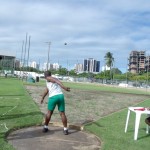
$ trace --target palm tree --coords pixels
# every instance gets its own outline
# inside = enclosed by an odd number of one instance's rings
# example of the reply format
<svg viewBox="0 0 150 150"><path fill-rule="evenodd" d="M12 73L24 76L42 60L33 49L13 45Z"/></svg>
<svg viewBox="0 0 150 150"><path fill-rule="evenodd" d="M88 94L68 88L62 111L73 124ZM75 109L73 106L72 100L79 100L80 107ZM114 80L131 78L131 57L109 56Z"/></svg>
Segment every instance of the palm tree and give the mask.
<svg viewBox="0 0 150 150"><path fill-rule="evenodd" d="M111 52L107 52L105 56L104 55L105 60L105 64L109 67L110 67L110 71L111 70L114 62L113 54Z"/></svg>
<svg viewBox="0 0 150 150"><path fill-rule="evenodd" d="M113 66L114 61L113 54L111 52L107 52L105 56L104 55L105 61L105 65L108 67L110 67L110 76L112 80L111 70Z"/></svg>

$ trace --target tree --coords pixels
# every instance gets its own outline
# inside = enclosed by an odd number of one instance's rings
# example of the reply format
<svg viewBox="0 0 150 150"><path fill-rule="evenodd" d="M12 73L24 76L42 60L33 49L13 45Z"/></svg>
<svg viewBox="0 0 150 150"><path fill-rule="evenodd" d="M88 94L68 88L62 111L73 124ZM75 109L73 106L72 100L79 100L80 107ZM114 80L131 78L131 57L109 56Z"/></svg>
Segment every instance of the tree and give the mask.
<svg viewBox="0 0 150 150"><path fill-rule="evenodd" d="M70 70L69 73L70 76L77 76L76 72L74 71L76 70Z"/></svg>
<svg viewBox="0 0 150 150"><path fill-rule="evenodd" d="M109 68L110 66L110 71L112 67L114 62L113 54L111 52L107 52L105 56L104 55L105 61L105 66L106 64Z"/></svg>
<svg viewBox="0 0 150 150"><path fill-rule="evenodd" d="M105 61L105 65L108 67L110 67L110 75L111 81L113 77L111 69L112 69L114 61L113 54L111 52L107 52L105 56L104 55Z"/></svg>
<svg viewBox="0 0 150 150"><path fill-rule="evenodd" d="M109 79L110 76L108 76L108 72L111 72L108 70L107 71L103 71L99 73L94 76L95 79ZM109 73L109 74L110 74L111 73Z"/></svg>
<svg viewBox="0 0 150 150"><path fill-rule="evenodd" d="M122 72L117 68L112 68L111 71L115 74L122 74Z"/></svg>
<svg viewBox="0 0 150 150"><path fill-rule="evenodd" d="M61 75L67 75L68 72L66 68L59 68L58 73Z"/></svg>

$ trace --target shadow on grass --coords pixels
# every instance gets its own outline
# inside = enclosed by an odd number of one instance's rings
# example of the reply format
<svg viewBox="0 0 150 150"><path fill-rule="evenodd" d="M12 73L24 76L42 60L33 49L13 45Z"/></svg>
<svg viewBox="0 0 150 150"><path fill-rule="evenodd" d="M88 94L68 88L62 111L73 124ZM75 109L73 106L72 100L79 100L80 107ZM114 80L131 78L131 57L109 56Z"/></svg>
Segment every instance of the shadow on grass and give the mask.
<svg viewBox="0 0 150 150"><path fill-rule="evenodd" d="M12 106L0 106L0 108L4 108L7 107L12 108Z"/></svg>
<svg viewBox="0 0 150 150"><path fill-rule="evenodd" d="M8 115L4 115L0 117L0 120L5 120L10 119L19 118L23 117L30 116L42 115L42 113L40 112L32 112L28 113L20 114Z"/></svg>
<svg viewBox="0 0 150 150"><path fill-rule="evenodd" d="M0 97L4 96L5 99L5 97L16 96L24 96L26 94L15 94L17 95L13 94L0 94Z"/></svg>
<svg viewBox="0 0 150 150"><path fill-rule="evenodd" d="M97 126L98 127L105 127L103 126L97 122L92 122L84 125L87 126L85 127L90 126L93 124Z"/></svg>
<svg viewBox="0 0 150 150"><path fill-rule="evenodd" d="M0 132L0 138L4 138L5 136L5 132Z"/></svg>
<svg viewBox="0 0 150 150"><path fill-rule="evenodd" d="M143 140L141 139L149 138L150 136L150 134L145 134L145 135L137 138L137 140Z"/></svg>

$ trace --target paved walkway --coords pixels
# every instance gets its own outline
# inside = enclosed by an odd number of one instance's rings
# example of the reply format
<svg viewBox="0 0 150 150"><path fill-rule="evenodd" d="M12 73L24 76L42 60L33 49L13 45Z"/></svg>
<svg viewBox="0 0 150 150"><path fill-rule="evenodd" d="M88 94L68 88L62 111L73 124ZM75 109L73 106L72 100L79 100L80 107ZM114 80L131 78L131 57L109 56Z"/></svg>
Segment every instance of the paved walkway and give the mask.
<svg viewBox="0 0 150 150"><path fill-rule="evenodd" d="M62 131L63 128L61 127L49 126L50 131L46 133L43 133L42 131L42 127L40 126L34 126L36 127L31 127L18 130L11 133L7 138L9 143L13 145L13 147L17 150L99 150L100 148L100 143L99 139L95 136L84 132L72 129L69 130L69 135L64 135Z"/></svg>

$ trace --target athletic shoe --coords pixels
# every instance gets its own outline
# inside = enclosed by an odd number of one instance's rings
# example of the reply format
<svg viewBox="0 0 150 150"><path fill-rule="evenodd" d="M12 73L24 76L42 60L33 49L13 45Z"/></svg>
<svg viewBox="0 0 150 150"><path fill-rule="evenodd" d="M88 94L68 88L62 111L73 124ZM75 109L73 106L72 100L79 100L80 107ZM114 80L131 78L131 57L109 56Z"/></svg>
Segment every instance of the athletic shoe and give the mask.
<svg viewBox="0 0 150 150"><path fill-rule="evenodd" d="M63 130L64 135L68 135L68 133L69 135L68 130Z"/></svg>
<svg viewBox="0 0 150 150"><path fill-rule="evenodd" d="M45 133L48 132L48 128L43 128L43 132Z"/></svg>

